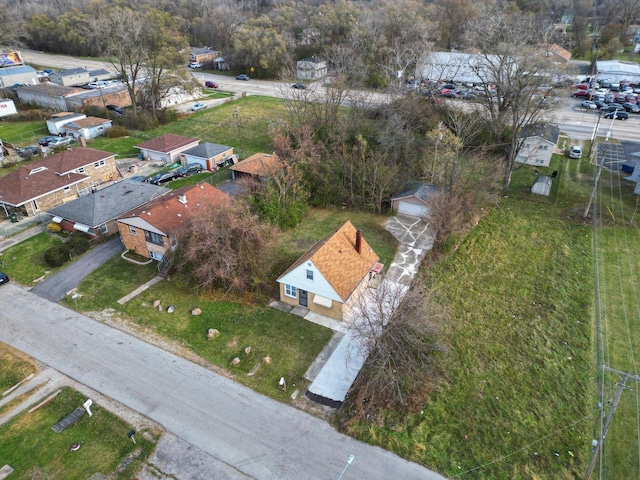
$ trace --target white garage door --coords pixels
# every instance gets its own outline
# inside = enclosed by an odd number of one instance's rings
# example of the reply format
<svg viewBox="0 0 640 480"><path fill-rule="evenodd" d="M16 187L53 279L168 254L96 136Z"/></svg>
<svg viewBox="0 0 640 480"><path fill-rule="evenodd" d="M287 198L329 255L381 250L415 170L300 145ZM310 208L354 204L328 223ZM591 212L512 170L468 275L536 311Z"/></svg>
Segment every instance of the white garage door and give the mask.
<svg viewBox="0 0 640 480"><path fill-rule="evenodd" d="M411 203L402 201L400 201L398 207L398 213L408 215L422 217L428 217L428 210L425 206Z"/></svg>

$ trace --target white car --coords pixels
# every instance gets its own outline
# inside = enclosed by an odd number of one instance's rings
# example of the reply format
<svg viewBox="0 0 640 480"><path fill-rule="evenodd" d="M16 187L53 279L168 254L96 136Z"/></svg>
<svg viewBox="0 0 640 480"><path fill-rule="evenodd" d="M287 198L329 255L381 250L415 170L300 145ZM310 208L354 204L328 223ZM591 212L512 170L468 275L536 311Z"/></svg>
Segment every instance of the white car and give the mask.
<svg viewBox="0 0 640 480"><path fill-rule="evenodd" d="M203 64L200 62L192 62L189 64L189 68L196 69L203 68Z"/></svg>
<svg viewBox="0 0 640 480"><path fill-rule="evenodd" d="M582 156L582 150L581 146L575 145L571 147L569 153L569 157L573 159L580 159Z"/></svg>
<svg viewBox="0 0 640 480"><path fill-rule="evenodd" d="M587 100L586 100L582 102L582 105L584 108L594 110L598 108L597 104L595 102Z"/></svg>
<svg viewBox="0 0 640 480"><path fill-rule="evenodd" d="M199 102L197 102L191 107L191 111L195 112L196 111L202 110L207 108L207 105L203 103Z"/></svg>

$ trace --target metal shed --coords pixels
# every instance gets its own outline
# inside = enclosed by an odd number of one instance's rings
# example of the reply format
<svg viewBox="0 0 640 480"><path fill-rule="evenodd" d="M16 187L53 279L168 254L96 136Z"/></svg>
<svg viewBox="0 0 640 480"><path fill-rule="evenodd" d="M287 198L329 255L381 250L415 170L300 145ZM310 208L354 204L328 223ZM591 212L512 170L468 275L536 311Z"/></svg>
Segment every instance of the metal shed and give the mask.
<svg viewBox="0 0 640 480"><path fill-rule="evenodd" d="M536 178L531 188L531 193L545 196L549 196L551 189L552 183L552 179L547 176L541 175Z"/></svg>

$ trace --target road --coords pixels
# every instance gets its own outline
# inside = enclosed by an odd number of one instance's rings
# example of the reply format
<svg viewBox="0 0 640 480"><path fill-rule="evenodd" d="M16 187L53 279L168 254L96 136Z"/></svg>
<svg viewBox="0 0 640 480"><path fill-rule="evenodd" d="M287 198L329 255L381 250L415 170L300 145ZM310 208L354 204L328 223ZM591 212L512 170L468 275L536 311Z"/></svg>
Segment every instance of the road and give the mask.
<svg viewBox="0 0 640 480"><path fill-rule="evenodd" d="M269 480L304 479L337 479L350 453L356 457L344 478L379 480L398 479L436 480L444 477L377 447L373 447L338 433L327 423L296 409L286 406L206 369L66 308L35 295L12 283L0 287L0 339L85 385L104 394L161 424L171 433L192 444L238 471L238 477Z"/></svg>

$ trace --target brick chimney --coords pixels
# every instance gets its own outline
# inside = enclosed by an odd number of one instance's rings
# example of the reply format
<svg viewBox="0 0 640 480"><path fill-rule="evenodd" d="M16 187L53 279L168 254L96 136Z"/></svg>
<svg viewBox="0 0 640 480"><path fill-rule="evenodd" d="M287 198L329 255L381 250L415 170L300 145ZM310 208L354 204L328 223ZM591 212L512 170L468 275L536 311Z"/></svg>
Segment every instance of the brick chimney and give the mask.
<svg viewBox="0 0 640 480"><path fill-rule="evenodd" d="M362 244L362 232L361 230L357 230L356 233L356 239L355 248L358 254L361 254Z"/></svg>

